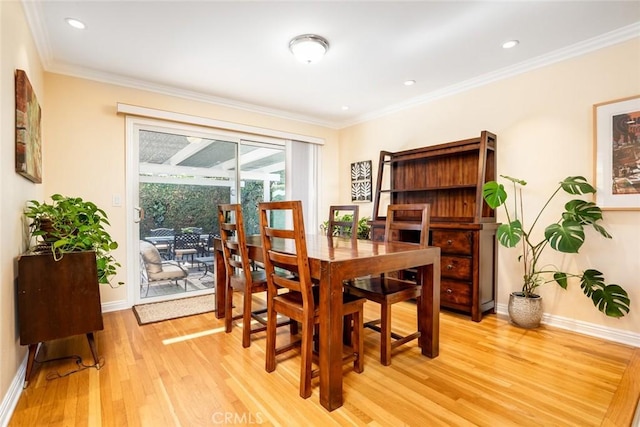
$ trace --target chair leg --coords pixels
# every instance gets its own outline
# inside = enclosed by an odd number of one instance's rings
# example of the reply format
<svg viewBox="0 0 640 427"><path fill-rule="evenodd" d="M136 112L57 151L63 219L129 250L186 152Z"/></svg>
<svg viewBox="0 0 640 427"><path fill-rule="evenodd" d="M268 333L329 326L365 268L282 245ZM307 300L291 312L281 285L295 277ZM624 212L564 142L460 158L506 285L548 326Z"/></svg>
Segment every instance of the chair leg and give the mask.
<svg viewBox="0 0 640 427"><path fill-rule="evenodd" d="M422 333L423 333L420 328L422 318L421 301L422 296L418 296L416 299L417 317L417 328L416 330L421 332ZM422 348L422 335L417 340L419 349L420 348Z"/></svg>
<svg viewBox="0 0 640 427"><path fill-rule="evenodd" d="M387 366L391 364L391 308L390 304L384 303L381 306L381 340L380 357L380 361L382 365Z"/></svg>
<svg viewBox="0 0 640 427"><path fill-rule="evenodd" d="M347 346L353 346L352 329L353 328L352 323L353 315L343 316L343 344Z"/></svg>
<svg viewBox="0 0 640 427"><path fill-rule="evenodd" d="M245 289L243 293L243 315L242 338L242 344L244 348L250 347L251 343L251 322L252 296L251 291L248 286L245 286Z"/></svg>
<svg viewBox="0 0 640 427"><path fill-rule="evenodd" d="M290 335L297 335L299 332L299 327L298 322L292 319L290 319L290 323L289 325L290 331Z"/></svg>
<svg viewBox="0 0 640 427"><path fill-rule="evenodd" d="M232 309L233 311L233 288L227 284L226 288L225 303L225 332L229 334L232 330L233 314Z"/></svg>
<svg viewBox="0 0 640 427"><path fill-rule="evenodd" d="M349 316L352 320L351 333L351 341L352 351L358 356L354 362L354 371L357 373L362 373L364 369L364 335L363 331L364 317L363 311L364 309L363 305L358 311Z"/></svg>
<svg viewBox="0 0 640 427"><path fill-rule="evenodd" d="M312 317L304 316L306 317L302 322L303 331L302 331L301 354L302 358L301 362L300 381L300 396L305 399L311 396L312 393L311 386L312 368L313 340L314 325Z"/></svg>
<svg viewBox="0 0 640 427"><path fill-rule="evenodd" d="M275 369L276 361L275 362L276 344L277 314L273 308L273 304L268 297L267 306L267 333L265 355L265 370L272 373Z"/></svg>

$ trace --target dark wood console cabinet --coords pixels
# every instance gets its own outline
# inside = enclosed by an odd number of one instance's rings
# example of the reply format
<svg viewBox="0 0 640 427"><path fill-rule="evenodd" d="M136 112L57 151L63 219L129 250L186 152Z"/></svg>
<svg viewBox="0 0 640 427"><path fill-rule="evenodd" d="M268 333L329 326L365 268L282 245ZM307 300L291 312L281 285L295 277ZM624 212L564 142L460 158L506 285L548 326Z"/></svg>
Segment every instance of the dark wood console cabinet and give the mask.
<svg viewBox="0 0 640 427"><path fill-rule="evenodd" d="M52 254L23 254L18 261L18 316L21 345L28 345L29 349L25 379L25 387L27 387L39 343L76 335L86 334L95 364L98 365L98 357L93 333L103 329L103 323L95 253L91 252L65 253L61 260L54 261Z"/></svg>
<svg viewBox="0 0 640 427"><path fill-rule="evenodd" d="M480 321L484 312L490 311L495 312L497 247L495 235L497 227L494 211L487 206L482 197L482 187L485 182L496 179L496 136L488 131L482 131L480 137L398 152L381 151L375 194L371 235L373 240L382 241L384 236L386 209L387 204L429 203L431 207L430 244L441 248L441 306L470 314L473 321Z"/></svg>

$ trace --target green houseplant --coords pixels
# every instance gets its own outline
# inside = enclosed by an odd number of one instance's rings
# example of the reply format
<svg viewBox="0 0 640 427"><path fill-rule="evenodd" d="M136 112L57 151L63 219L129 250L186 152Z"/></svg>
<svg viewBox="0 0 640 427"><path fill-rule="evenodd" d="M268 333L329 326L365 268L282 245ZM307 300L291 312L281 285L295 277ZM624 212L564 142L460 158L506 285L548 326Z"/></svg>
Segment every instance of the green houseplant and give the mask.
<svg viewBox="0 0 640 427"><path fill-rule="evenodd" d="M520 179L502 175L500 176L511 183L513 188L513 200L511 211L506 203L508 196L504 186L495 181L487 182L483 187L483 198L492 209L503 207L508 221L497 228L497 239L501 245L511 248L519 246L521 252L518 258L523 268L523 284L520 296L527 298L537 298L536 289L543 284L554 282L564 289L568 287L568 279L573 278L579 279L582 291L602 313L612 317L622 317L630 311L630 301L627 293L621 286L614 284L606 285L603 273L594 269L588 269L578 274L562 271L553 264L542 264L542 254L547 247L563 253L577 253L585 240L585 227L591 227L606 239L612 237L599 223L602 218L602 211L595 203L577 198L566 203L556 222L547 226L542 237L534 233L539 220L553 199L562 192L572 195L581 195L595 193L596 189L581 176L570 176L565 178L546 201L529 226L524 225L524 207L522 190L527 183Z"/></svg>
<svg viewBox="0 0 640 427"><path fill-rule="evenodd" d="M357 238L364 240L370 240L370 232L369 217L363 217L358 219L357 230ZM340 221L350 222L352 219L352 214L345 214L336 219ZM326 233L328 226L328 220L323 222L320 226L322 233ZM337 231L336 229L333 234L336 235Z"/></svg>
<svg viewBox="0 0 640 427"><path fill-rule="evenodd" d="M54 194L51 198L53 203L44 203L34 200L29 200L24 213L25 217L31 220L29 227L30 236L36 237L37 244L35 251L50 251L56 260L61 259L65 253L83 251L95 251L99 283L110 283L110 278L116 274L116 269L121 266L110 253L119 247L104 227L110 225L106 213L90 201L86 201L79 197L70 197Z"/></svg>

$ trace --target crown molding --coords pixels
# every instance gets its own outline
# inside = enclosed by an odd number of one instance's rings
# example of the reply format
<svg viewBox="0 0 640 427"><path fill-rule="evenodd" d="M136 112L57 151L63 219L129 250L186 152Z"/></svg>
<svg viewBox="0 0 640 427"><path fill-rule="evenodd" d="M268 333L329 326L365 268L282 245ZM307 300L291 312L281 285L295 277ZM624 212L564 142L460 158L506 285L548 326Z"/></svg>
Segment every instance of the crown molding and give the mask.
<svg viewBox="0 0 640 427"><path fill-rule="evenodd" d="M352 121L340 123L339 127L343 128L385 116L420 105L426 104L437 100L505 79L566 60L633 39L640 36L640 22L636 23L584 41L517 64L494 71L411 99L401 103L395 104L380 110L360 116Z"/></svg>

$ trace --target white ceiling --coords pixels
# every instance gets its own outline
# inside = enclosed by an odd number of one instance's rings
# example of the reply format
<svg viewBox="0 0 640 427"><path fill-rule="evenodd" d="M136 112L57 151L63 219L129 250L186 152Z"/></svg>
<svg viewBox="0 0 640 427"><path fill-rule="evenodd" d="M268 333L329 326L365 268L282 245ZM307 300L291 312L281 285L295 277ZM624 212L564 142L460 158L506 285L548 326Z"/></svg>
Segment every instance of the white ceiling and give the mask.
<svg viewBox="0 0 640 427"><path fill-rule="evenodd" d="M294 118L337 128L466 89L629 39L640 35L640 1L512 1L508 2L446 1L314 1L66 1L22 0L45 69L49 71L145 89ZM310 65L296 62L288 50L289 39L304 33L320 34L330 42L329 52L321 62ZM64 23L67 17L78 18L88 26L85 30L76 30ZM502 49L501 43L516 38L521 44L510 50ZM402 85L408 78L418 82L410 87Z"/></svg>

